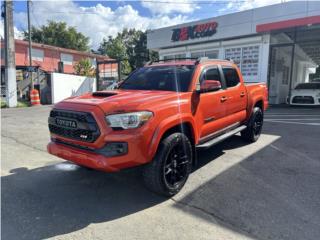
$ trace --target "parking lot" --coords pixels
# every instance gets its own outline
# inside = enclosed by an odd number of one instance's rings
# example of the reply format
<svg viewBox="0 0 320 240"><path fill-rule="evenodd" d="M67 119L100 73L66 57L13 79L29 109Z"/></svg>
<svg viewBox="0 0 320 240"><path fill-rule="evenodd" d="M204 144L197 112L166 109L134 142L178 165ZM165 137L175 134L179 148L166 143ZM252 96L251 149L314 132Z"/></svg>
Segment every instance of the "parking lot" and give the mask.
<svg viewBox="0 0 320 240"><path fill-rule="evenodd" d="M208 150L199 151L199 166L194 170L182 192L169 200L146 191L136 171L126 171L112 174L82 169L68 162L50 155L45 151L48 140L47 119L50 107L40 107L2 110L2 140L1 144L2 162L1 174L2 218L2 239L116 239L283 239L294 240L320 239L320 109L276 107L271 109L266 113L263 134L258 142L247 145L238 135Z"/></svg>

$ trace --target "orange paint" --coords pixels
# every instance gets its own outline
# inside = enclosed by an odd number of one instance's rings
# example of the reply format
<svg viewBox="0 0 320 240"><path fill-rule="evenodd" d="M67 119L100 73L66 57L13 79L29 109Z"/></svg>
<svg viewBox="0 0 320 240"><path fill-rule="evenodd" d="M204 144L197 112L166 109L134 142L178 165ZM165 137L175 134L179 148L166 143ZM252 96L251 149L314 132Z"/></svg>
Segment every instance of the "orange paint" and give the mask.
<svg viewBox="0 0 320 240"><path fill-rule="evenodd" d="M115 171L125 168L141 165L152 161L162 137L169 130L183 123L188 125L195 145L207 136L231 125L238 123L244 124L249 118L256 103L261 102L264 111L268 105L266 86L262 83L253 84L246 86L239 70L236 65L226 61L212 60L197 64L192 60L152 64L151 66L196 65L189 88L187 92L160 91L150 90L119 90L103 92L110 95L106 97L101 96L94 96L90 93L77 97L67 99L55 105L53 109L90 113L96 121L101 135L93 142L87 142L63 137L55 134L50 134L55 141L50 142L48 146L48 152L52 154L78 164L106 171ZM236 69L240 77L240 82L237 86L212 92L198 93L196 87L203 69L212 65L228 66ZM149 111L154 114L145 124L138 128L134 129L121 130L113 129L106 124L105 116L111 114L138 111ZM124 155L115 157L106 157L93 151L101 148L112 142L124 142L128 144L128 153ZM59 140L67 144L61 144L55 140ZM91 148L89 152L84 147ZM66 145L73 144L74 146Z"/></svg>

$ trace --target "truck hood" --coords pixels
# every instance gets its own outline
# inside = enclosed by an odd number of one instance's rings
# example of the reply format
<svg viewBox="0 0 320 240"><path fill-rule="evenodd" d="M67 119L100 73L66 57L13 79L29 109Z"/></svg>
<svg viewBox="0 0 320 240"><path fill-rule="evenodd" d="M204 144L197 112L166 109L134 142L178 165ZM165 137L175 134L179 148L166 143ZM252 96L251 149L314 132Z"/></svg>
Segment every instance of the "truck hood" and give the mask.
<svg viewBox="0 0 320 240"><path fill-rule="evenodd" d="M98 106L105 112L124 112L134 110L146 110L151 108L153 109L160 105L164 107L169 104L177 104L177 101L183 100L186 93L178 93L170 91L156 91L134 90L115 90L113 91L101 91L93 93L89 93L84 95L68 98L62 101L61 104L65 103L80 104L94 105Z"/></svg>

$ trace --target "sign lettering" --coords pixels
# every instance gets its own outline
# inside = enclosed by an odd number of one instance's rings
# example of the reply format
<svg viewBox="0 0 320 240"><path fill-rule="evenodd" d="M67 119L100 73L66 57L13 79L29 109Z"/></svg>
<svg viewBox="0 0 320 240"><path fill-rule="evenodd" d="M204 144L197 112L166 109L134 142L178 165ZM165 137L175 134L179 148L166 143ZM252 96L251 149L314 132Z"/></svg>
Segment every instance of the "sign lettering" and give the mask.
<svg viewBox="0 0 320 240"><path fill-rule="evenodd" d="M194 39L206 37L210 37L216 33L217 26L218 26L217 22L210 22L208 23L200 24L192 26L178 28L173 30L172 34L171 41L175 42L180 41L185 41L190 39Z"/></svg>

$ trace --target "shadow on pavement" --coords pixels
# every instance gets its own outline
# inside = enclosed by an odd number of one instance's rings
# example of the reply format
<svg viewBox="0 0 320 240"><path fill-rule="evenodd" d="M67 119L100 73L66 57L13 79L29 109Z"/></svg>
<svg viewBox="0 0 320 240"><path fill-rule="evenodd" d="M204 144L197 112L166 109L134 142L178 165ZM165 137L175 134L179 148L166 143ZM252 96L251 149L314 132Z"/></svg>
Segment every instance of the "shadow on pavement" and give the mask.
<svg viewBox="0 0 320 240"><path fill-rule="evenodd" d="M257 239L306 240L320 239L320 168L319 145L314 141L320 133L320 128L305 127L304 138L300 137L300 130L283 133L281 138L275 142L250 156L246 156L242 161L224 171L187 195L178 198L179 204L174 205L179 209L183 210L183 205L194 206L219 219L223 226L228 225L235 229L240 229ZM220 152L233 147L242 141L235 135L231 141L218 145L212 150L202 152L202 159L210 159L212 153ZM269 125L268 133L274 132L273 125ZM190 212L190 214L197 214L197 212Z"/></svg>
<svg viewBox="0 0 320 240"><path fill-rule="evenodd" d="M30 170L26 168L20 168L11 170L11 175L1 177L2 185L1 193L2 197L2 239L43 239L73 232L86 227L90 224L111 221L140 211L158 204L166 200L166 199L152 193L145 189L140 179L139 172L133 170L116 173L107 173L95 171L90 171L67 162L47 166ZM200 157L199 165L195 171L225 153L222 148L212 148L204 157ZM238 141L230 141L224 149L235 148L246 143L240 140Z"/></svg>
<svg viewBox="0 0 320 240"><path fill-rule="evenodd" d="M124 172L115 174L111 174L83 169L75 165L67 163L63 163L30 170L22 168L12 170L12 175L2 177L2 187L1 191L2 199L2 239L43 239L72 232L83 228L92 223L96 223L109 221L129 215L155 205L165 200L165 199L153 194L146 190L140 182L136 172Z"/></svg>
<svg viewBox="0 0 320 240"><path fill-rule="evenodd" d="M224 171L187 195L181 197L176 207L183 210L184 204L196 207L220 220L223 227L242 230L260 240L269 239L319 239L320 233L320 164L317 143L313 138L320 135L319 130L306 127L305 138L299 138L300 131L283 134L279 140L248 157L248 155L239 163ZM138 176L138 172L133 171L114 174L86 170L67 163L53 165L30 170L25 168L13 169L11 175L2 177L2 239L42 239L73 232L86 227L90 224L111 221L143 210L156 205L166 200L146 190L141 183ZM236 154L237 148L247 144L235 135L233 138L210 149L199 152L199 169L214 159L224 154L226 150L234 149ZM269 125L268 133L273 133L273 125ZM198 211L189 211L191 215Z"/></svg>

